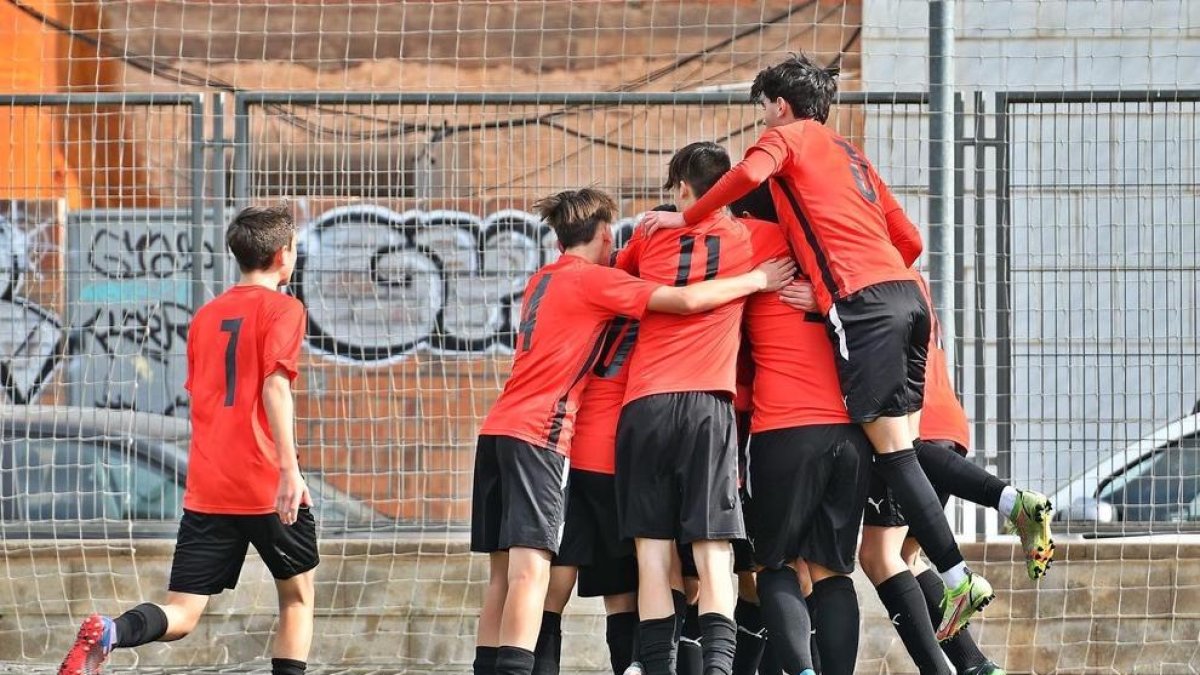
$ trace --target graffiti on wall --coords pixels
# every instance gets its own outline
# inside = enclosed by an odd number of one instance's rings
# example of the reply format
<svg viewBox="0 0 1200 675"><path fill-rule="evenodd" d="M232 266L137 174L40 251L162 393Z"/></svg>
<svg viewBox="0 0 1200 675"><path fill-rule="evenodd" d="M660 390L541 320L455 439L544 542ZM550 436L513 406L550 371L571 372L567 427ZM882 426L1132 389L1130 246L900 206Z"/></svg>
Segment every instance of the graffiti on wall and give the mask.
<svg viewBox="0 0 1200 675"><path fill-rule="evenodd" d="M200 264L208 275L214 266L212 245L204 240L200 262L196 262L188 219L161 213L115 211L72 217L73 259L80 278L71 327L76 342L72 378L79 390L77 399L82 405L135 410L183 416L187 414L186 375L186 336L192 316L191 281L194 264Z"/></svg>
<svg viewBox="0 0 1200 675"><path fill-rule="evenodd" d="M64 349L65 335L60 319L56 313L41 306L23 294L24 282L36 273L39 235L47 226L42 223L24 223L19 203L5 201L3 211L14 218L0 216L0 393L0 400L22 405L33 401L52 378Z"/></svg>
<svg viewBox="0 0 1200 675"><path fill-rule="evenodd" d="M315 218L302 233L294 285L296 294L305 302L309 315L309 344L320 352L358 362L385 363L422 348L444 353L473 353L512 349L521 296L529 276L543 265L558 257L554 233L532 214L517 210L502 210L483 218L461 211L410 211L402 213L375 206L363 205L334 209ZM618 241L627 239L633 228L632 218L613 224Z"/></svg>

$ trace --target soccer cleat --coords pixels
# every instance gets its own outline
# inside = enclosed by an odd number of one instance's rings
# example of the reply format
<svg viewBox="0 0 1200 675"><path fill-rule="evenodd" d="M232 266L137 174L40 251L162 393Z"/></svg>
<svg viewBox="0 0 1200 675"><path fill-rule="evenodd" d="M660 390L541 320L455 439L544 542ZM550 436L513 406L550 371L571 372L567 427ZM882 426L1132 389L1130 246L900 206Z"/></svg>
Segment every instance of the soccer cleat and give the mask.
<svg viewBox="0 0 1200 675"><path fill-rule="evenodd" d="M112 620L98 614L93 614L83 621L79 629L74 643L59 667L58 675L98 675L105 660L113 648L115 640L115 627Z"/></svg>
<svg viewBox="0 0 1200 675"><path fill-rule="evenodd" d="M942 604L943 619L938 629L936 637L940 641L948 640L966 626L974 615L984 609L995 597L992 587L983 577L968 571L968 577L953 589L945 588Z"/></svg>
<svg viewBox="0 0 1200 675"><path fill-rule="evenodd" d="M989 661L974 667L962 671L960 675L1007 675L1006 671L994 663Z"/></svg>
<svg viewBox="0 0 1200 675"><path fill-rule="evenodd" d="M622 675L644 675L644 669L641 663L637 661L633 661L626 669Z"/></svg>
<svg viewBox="0 0 1200 675"><path fill-rule="evenodd" d="M1027 574L1031 580L1038 580L1046 574L1051 564L1055 550L1055 546L1050 531L1050 523L1053 513L1051 501L1044 495L1031 491L1019 491L1019 495L1006 524L1006 530L1019 536L1025 554Z"/></svg>

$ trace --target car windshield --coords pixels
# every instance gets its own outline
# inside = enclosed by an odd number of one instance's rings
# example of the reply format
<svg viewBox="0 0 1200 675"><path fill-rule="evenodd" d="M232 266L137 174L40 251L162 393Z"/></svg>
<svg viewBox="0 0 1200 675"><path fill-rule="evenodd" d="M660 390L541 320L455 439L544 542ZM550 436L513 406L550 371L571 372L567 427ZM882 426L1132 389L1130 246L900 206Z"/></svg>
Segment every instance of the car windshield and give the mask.
<svg viewBox="0 0 1200 675"><path fill-rule="evenodd" d="M0 476L4 497L0 504L0 519L11 521L152 520L175 520L180 517L183 486L160 466L156 466L137 454L132 442L112 439L57 439L29 437L6 439L0 457Z"/></svg>
<svg viewBox="0 0 1200 675"><path fill-rule="evenodd" d="M1116 507L1120 520L1128 522L1175 522L1200 519L1196 504L1200 499L1200 436L1193 435L1164 447L1099 487L1097 498Z"/></svg>

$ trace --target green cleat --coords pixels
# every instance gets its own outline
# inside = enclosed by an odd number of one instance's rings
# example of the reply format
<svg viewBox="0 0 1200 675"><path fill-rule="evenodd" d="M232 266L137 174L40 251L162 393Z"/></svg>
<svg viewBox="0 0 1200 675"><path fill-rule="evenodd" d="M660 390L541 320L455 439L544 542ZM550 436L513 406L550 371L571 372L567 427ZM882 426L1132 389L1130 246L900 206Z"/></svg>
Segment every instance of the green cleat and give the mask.
<svg viewBox="0 0 1200 675"><path fill-rule="evenodd" d="M969 623L975 614L983 610L995 597L992 587L983 577L969 571L966 579L953 589L946 587L941 605L943 617L936 636L940 642L950 639Z"/></svg>
<svg viewBox="0 0 1200 675"><path fill-rule="evenodd" d="M1053 513L1052 504L1046 496L1032 491L1019 491L1019 496L1013 510L1008 516L1006 531L1019 536L1025 555L1027 573L1030 579L1037 581L1046 574L1052 562L1055 548L1050 529L1050 523Z"/></svg>

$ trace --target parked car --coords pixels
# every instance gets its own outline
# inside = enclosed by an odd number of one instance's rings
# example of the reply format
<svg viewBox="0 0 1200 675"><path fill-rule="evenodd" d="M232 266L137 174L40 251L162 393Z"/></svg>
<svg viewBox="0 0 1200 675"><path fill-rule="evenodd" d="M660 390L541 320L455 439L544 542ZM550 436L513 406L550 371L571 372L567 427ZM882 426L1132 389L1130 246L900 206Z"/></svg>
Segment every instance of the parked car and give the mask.
<svg viewBox="0 0 1200 675"><path fill-rule="evenodd" d="M174 537L181 516L191 424L185 419L146 413L96 408L7 405L0 408L0 538L21 538ZM306 475L317 519L323 535L390 528L395 522L329 485L318 476Z"/></svg>
<svg viewBox="0 0 1200 675"><path fill-rule="evenodd" d="M1200 402L1191 414L1165 426L1084 471L1051 497L1059 509L1054 519L1066 522L1069 530L1092 530L1102 534L1144 534L1200 531Z"/></svg>

